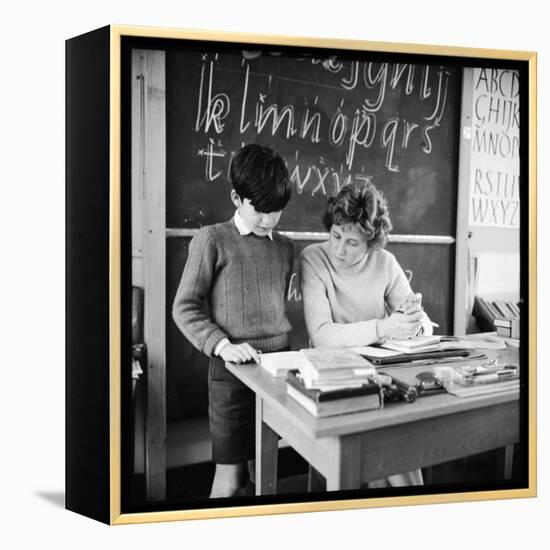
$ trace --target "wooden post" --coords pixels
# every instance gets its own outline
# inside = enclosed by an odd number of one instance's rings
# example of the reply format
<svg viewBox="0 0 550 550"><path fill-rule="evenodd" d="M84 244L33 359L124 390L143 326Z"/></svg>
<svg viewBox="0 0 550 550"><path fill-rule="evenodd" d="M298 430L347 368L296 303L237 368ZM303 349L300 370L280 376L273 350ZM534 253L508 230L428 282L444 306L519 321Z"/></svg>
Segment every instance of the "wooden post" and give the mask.
<svg viewBox="0 0 550 550"><path fill-rule="evenodd" d="M456 244L455 257L455 280L454 321L453 334L465 335L468 319L468 310L472 299L467 292L473 288L469 283L469 255L468 251L469 227L469 210L471 142L473 131L472 125L473 73L472 68L463 68L463 75L460 129L457 210Z"/></svg>
<svg viewBox="0 0 550 550"><path fill-rule="evenodd" d="M165 323L166 307L165 271L166 267L166 216L165 212L166 180L165 101L165 54L161 51L133 51L132 64L132 91L137 90L132 95L132 189L138 199L142 196L143 232L144 339L147 346L147 400L145 450L145 468L146 494L149 501L165 500L166 496L166 331Z"/></svg>

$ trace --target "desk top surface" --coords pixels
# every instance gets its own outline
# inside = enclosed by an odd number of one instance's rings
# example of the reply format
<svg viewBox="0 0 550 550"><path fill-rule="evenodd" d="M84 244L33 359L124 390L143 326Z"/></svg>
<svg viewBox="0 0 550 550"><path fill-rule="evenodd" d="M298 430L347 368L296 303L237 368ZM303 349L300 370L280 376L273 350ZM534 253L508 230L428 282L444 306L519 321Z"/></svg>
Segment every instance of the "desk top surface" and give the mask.
<svg viewBox="0 0 550 550"><path fill-rule="evenodd" d="M287 396L285 379L272 377L268 372L256 365L237 365L228 363L227 368L266 402L275 411L298 428L316 438L342 435L370 430L447 415L451 415L476 409L498 405L519 400L519 392L506 392L484 396L466 397L458 397L448 394L442 394L420 397L413 403L398 402L385 405L383 409L366 411L323 418L317 418L310 414L291 398ZM507 348L506 350L483 350L491 358L500 357L501 362L518 363L518 349ZM397 375L398 370L409 367L384 367L379 369ZM411 367L421 370L426 370L430 367Z"/></svg>

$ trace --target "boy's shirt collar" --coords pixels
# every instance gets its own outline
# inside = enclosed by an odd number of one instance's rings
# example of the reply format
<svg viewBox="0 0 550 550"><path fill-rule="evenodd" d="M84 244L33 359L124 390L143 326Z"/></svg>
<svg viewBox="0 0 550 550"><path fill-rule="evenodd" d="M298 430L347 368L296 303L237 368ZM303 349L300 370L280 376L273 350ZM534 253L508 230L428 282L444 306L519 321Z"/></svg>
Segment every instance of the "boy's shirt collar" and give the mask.
<svg viewBox="0 0 550 550"><path fill-rule="evenodd" d="M235 224L241 236L245 236L254 232L250 229L240 215L237 209L235 212L234 219ZM272 231L268 232L267 237L273 242L273 238Z"/></svg>

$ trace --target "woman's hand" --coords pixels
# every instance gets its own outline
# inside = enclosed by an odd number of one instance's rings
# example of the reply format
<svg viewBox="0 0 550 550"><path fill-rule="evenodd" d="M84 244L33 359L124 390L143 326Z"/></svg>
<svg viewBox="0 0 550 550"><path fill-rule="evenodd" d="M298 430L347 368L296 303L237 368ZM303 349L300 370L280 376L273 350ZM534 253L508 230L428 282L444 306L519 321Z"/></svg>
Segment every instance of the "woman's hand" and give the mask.
<svg viewBox="0 0 550 550"><path fill-rule="evenodd" d="M422 304L422 293L413 293L415 294L410 294L407 298L400 306L396 308L396 311L401 313L410 314L414 313L418 311L423 311Z"/></svg>
<svg viewBox="0 0 550 550"><path fill-rule="evenodd" d="M259 364L260 360L260 354L251 346L248 343L236 344L227 343L229 344L224 345L218 355L226 362L241 363L247 363L253 361Z"/></svg>
<svg viewBox="0 0 550 550"><path fill-rule="evenodd" d="M389 338L409 338L414 337L418 333L424 319L425 313L420 309L409 313L395 312L387 318L378 320L377 327L378 336L380 339Z"/></svg>

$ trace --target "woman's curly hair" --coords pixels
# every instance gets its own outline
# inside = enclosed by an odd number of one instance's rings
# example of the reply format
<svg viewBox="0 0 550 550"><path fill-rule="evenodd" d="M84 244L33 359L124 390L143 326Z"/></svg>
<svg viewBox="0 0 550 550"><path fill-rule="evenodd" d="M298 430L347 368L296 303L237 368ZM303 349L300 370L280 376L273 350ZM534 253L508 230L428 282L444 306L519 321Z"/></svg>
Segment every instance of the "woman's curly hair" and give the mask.
<svg viewBox="0 0 550 550"><path fill-rule="evenodd" d="M326 209L322 221L327 231L334 225L356 224L365 234L367 238L367 246L377 248L384 248L387 242L388 234L392 229L387 202L380 191L371 183L361 183L349 184L343 187L336 196L328 199Z"/></svg>

